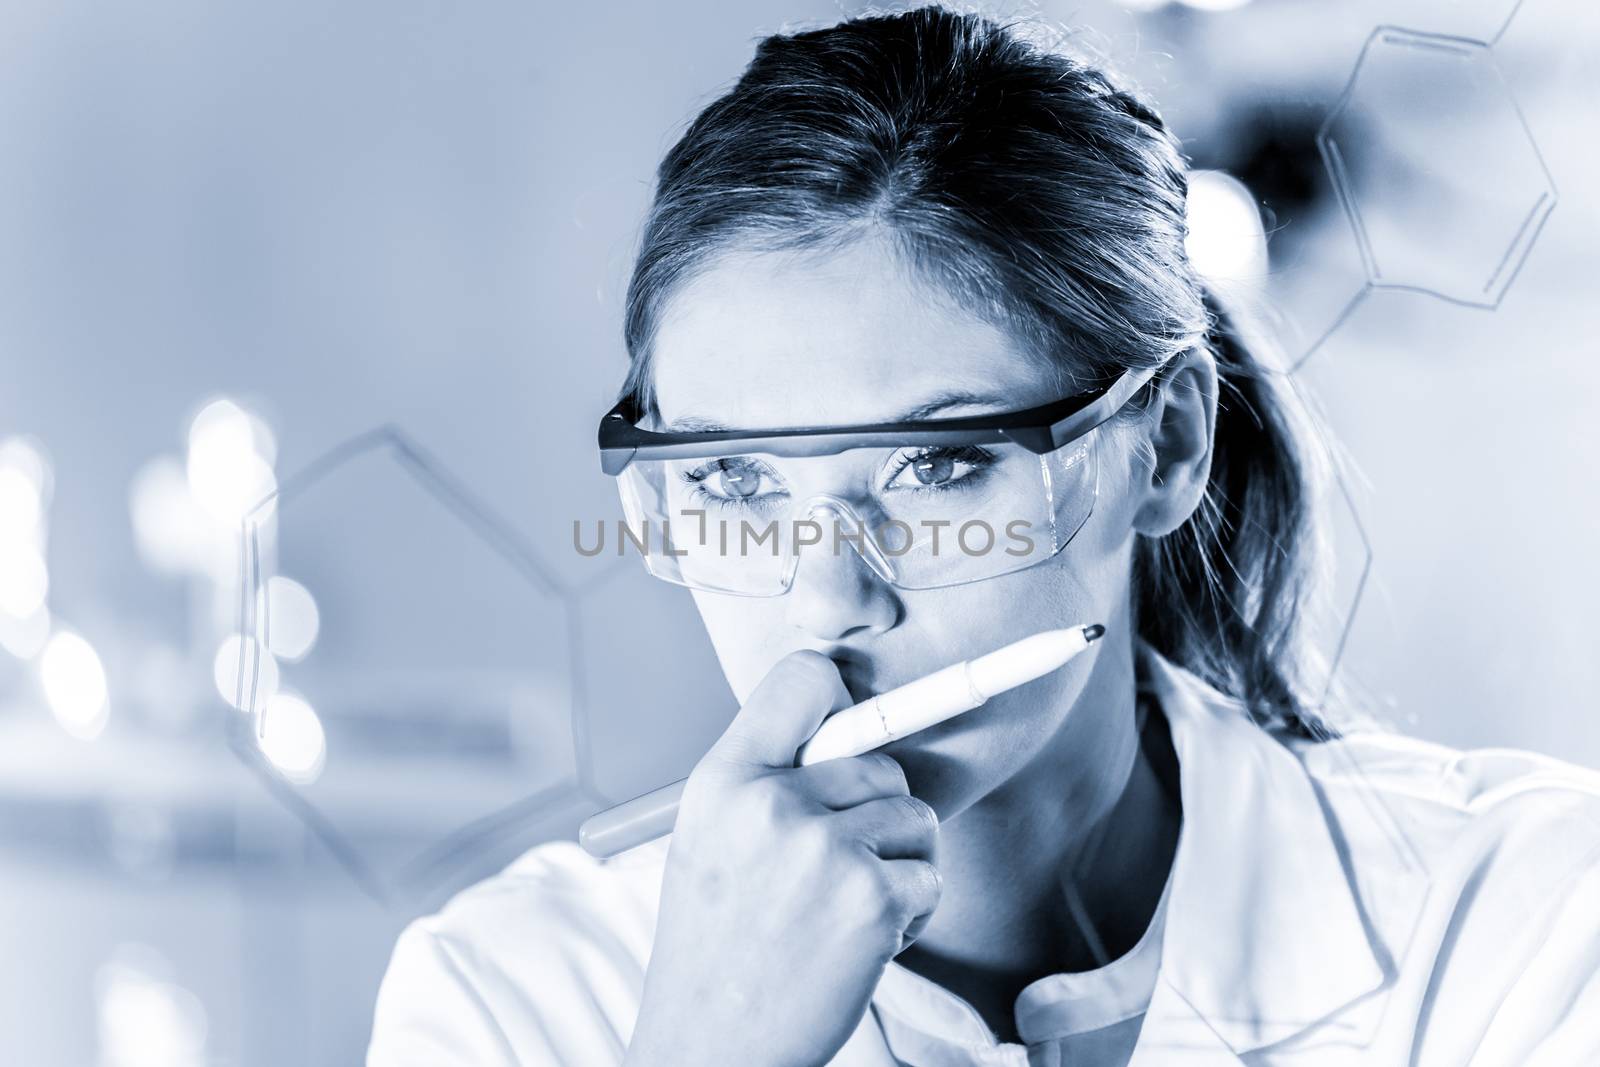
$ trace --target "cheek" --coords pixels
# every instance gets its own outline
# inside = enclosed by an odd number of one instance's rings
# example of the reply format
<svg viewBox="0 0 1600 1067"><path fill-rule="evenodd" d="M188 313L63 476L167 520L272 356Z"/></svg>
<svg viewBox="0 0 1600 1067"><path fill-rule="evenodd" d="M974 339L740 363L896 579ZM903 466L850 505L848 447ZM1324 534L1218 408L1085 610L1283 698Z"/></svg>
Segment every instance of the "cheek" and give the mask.
<svg viewBox="0 0 1600 1067"><path fill-rule="evenodd" d="M950 590L939 601L909 604L908 619L931 633L942 650L927 670L974 657L1041 631L1101 621L1109 626L1117 591L1114 566L1098 560L1088 567L1085 560L1071 555L1080 542L1076 539L1063 554L1040 566ZM1001 766L1015 767L1019 758L1042 746L1070 710L1088 672L1093 655L1085 655L1060 670L990 699L985 730L960 731L973 760L998 760Z"/></svg>
<svg viewBox="0 0 1600 1067"><path fill-rule="evenodd" d="M1102 482L1102 494L1089 521L1060 553L1044 564L968 585L907 595L908 619L947 638L951 661L979 654L1039 631L1098 622L1110 627L1124 619L1133 536L1114 486Z"/></svg>
<svg viewBox="0 0 1600 1067"><path fill-rule="evenodd" d="M1056 558L1042 565L966 586L907 595L907 624L917 626L940 651L926 669L969 658L1041 630L1098 622L1115 631L1128 628L1128 587L1133 538L1115 499L1104 495L1094 517ZM1097 654L1091 652L1052 674L994 698L970 718L936 728L920 743L902 745L898 752L916 793L950 816L1006 782L1038 757L1057 762L1068 752L1063 769L1071 775L1070 793L1090 786L1078 776L1092 774L1107 751L1109 722L1098 712L1105 701L1085 697L1099 671Z"/></svg>
<svg viewBox="0 0 1600 1067"><path fill-rule="evenodd" d="M781 598L755 598L724 595L691 590L695 603L724 675L741 706L773 664L787 649L775 650L782 621Z"/></svg>

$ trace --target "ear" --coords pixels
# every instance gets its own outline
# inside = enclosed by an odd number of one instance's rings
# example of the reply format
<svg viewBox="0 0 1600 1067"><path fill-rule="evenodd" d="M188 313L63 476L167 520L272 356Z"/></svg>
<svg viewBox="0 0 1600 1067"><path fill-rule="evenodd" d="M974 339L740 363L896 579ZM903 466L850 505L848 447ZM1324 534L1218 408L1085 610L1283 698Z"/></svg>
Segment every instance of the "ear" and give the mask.
<svg viewBox="0 0 1600 1067"><path fill-rule="evenodd" d="M1131 472L1133 491L1142 497L1132 521L1135 529L1149 537L1161 537L1177 529L1189 518L1204 496L1210 474L1216 416L1218 379L1214 357L1208 347L1199 346L1175 357L1150 406L1140 433L1147 436L1140 446L1144 461L1136 461Z"/></svg>

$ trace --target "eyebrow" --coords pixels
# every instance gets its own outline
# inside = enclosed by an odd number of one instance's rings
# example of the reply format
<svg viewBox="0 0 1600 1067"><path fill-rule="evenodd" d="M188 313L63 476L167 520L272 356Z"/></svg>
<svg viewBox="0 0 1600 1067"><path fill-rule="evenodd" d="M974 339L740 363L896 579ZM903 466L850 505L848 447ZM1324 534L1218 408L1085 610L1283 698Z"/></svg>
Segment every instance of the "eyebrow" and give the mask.
<svg viewBox="0 0 1600 1067"><path fill-rule="evenodd" d="M1013 398L991 393L976 393L960 390L940 391L916 406L880 422L893 423L921 421L936 413L953 407L968 406L998 407L1002 411L1015 402ZM733 429L717 420L690 414L673 420L662 428L667 432L679 433L696 432L721 432Z"/></svg>

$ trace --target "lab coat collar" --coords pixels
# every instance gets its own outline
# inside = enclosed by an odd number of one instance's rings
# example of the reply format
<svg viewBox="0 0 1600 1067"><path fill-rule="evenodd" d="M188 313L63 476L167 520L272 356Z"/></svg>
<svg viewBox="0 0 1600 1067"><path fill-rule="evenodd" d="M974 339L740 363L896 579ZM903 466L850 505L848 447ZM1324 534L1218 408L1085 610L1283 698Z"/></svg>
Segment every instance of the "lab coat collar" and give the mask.
<svg viewBox="0 0 1600 1067"><path fill-rule="evenodd" d="M1393 977L1387 950L1370 935L1352 882L1312 781L1295 752L1251 719L1243 705L1141 642L1142 672L1167 718L1180 769L1183 824L1173 870L1161 977L1146 1017L1145 1031L1170 1038L1189 1056L1204 1048L1218 1054L1216 1062L1299 1034L1382 987ZM1369 1010L1325 1029L1329 1038L1357 1040L1377 1019ZM1168 1062L1142 1042L1133 1064Z"/></svg>
<svg viewBox="0 0 1600 1067"><path fill-rule="evenodd" d="M1179 765L1183 823L1172 872L1160 973L1131 1067L1155 1067L1181 1052L1185 1063L1238 1063L1238 1055L1297 1035L1365 997L1367 1010L1340 1015L1340 1023L1320 1028L1331 1040L1358 1040L1376 1024L1380 1000L1369 996L1393 978L1388 953L1369 933L1351 881L1313 784L1295 753L1250 718L1242 705L1140 641L1138 649L1141 684L1154 692L1167 719ZM890 964L873 1000L894 1048L920 1057L915 1062L955 1062L952 1046L961 1048L960 1063L1002 1063L993 1033L968 1002L897 963ZM1421 884L1403 890L1420 899Z"/></svg>

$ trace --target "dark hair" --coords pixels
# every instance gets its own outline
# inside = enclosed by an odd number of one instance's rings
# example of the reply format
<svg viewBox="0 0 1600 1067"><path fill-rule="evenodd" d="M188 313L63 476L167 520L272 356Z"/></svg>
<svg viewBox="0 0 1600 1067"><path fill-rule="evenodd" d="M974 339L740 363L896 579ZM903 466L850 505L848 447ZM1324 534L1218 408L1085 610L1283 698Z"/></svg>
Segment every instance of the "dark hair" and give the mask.
<svg viewBox="0 0 1600 1067"><path fill-rule="evenodd" d="M738 84L704 109L660 164L654 200L627 295L625 334L632 365L622 390L653 410L649 352L664 304L689 275L729 249L828 250L870 233L887 236L908 265L977 314L1003 327L1058 372L1065 389L1110 381L1127 368L1163 365L1175 354L1206 344L1216 357L1221 384L1210 482L1202 502L1184 526L1162 538L1139 537L1133 577L1139 633L1158 651L1242 702L1258 720L1313 738L1328 735L1304 684L1313 664L1299 624L1318 566L1311 466L1286 380L1266 363L1191 267L1185 252L1186 166L1177 141L1154 110L1094 66L984 17L928 6L904 13L857 18L825 29L764 38ZM1136 421L1162 378L1160 374L1124 415Z"/></svg>

